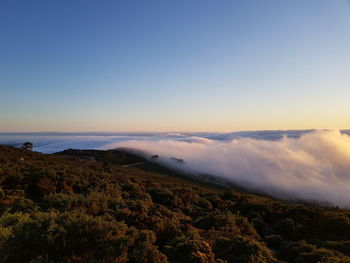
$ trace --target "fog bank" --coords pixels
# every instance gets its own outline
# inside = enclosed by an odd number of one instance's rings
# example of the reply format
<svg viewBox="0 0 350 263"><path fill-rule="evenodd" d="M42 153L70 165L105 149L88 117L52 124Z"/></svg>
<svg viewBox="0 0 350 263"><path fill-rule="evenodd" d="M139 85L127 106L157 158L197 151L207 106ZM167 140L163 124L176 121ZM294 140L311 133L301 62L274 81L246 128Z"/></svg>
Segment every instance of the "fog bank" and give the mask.
<svg viewBox="0 0 350 263"><path fill-rule="evenodd" d="M199 173L214 175L228 180L242 187L272 195L281 198L297 200L311 200L326 201L344 207L350 207L350 140L349 131L331 131L298 130L294 131L254 131L223 133L86 133L6 133L0 133L0 144L6 144L20 147L23 142L30 141L34 143L34 150L46 153L51 153L70 148L81 149L111 149L119 147L130 147L146 151L160 156L159 160L167 164L179 165L181 168ZM168 160L172 157L184 159L185 164L177 164L173 161Z"/></svg>
<svg viewBox="0 0 350 263"><path fill-rule="evenodd" d="M326 201L338 206L349 207L350 203L350 136L339 131L312 131L296 137L290 137L284 136L277 140L264 140L245 137L240 137L227 141L221 141L200 137L191 137L184 141L174 140L133 140L109 144L102 147L106 149L118 147L128 147L140 149L161 156L163 160L167 160L171 157L176 157L184 160L183 168L206 174L210 174L223 177L243 187L266 193L281 198Z"/></svg>

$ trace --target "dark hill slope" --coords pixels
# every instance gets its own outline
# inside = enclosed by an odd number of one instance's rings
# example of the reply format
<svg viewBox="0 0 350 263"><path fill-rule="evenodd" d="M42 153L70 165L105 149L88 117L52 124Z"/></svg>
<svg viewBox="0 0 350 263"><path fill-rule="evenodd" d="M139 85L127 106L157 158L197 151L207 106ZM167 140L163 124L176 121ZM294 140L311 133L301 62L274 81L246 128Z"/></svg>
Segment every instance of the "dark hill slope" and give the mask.
<svg viewBox="0 0 350 263"><path fill-rule="evenodd" d="M277 260L289 262L350 262L350 211L325 209L301 205L294 205L264 197L222 188L177 177L175 172L148 164L144 167L122 167L140 158L122 152L96 151L77 154L72 152L54 155L48 155L4 146L0 146L0 262L143 262L147 263L168 262L188 263L223 262L241 263L248 262L276 262Z"/></svg>

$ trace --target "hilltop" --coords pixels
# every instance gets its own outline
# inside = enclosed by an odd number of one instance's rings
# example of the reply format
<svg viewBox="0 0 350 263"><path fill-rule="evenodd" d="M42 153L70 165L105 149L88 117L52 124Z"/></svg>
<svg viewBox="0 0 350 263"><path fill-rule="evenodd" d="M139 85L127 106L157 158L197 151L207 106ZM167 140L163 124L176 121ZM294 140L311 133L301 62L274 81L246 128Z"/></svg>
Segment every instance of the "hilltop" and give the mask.
<svg viewBox="0 0 350 263"><path fill-rule="evenodd" d="M71 150L49 155L6 146L0 146L0 178L1 182L0 195L0 262L92 262L189 263L196 262L200 263L289 262L294 263L309 262L350 262L350 211L346 210L315 207L308 205L288 203L267 197L246 192L233 188L224 188L217 185L188 178L179 173L122 150L100 151L93 150L87 151ZM128 166L134 163L143 163L138 166Z"/></svg>

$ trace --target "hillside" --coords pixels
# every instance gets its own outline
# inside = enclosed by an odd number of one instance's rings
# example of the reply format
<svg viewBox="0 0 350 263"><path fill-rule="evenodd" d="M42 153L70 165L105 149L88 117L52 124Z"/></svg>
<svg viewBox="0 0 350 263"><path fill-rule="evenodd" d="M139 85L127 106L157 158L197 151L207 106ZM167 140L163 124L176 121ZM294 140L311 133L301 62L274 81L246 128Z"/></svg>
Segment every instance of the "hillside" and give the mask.
<svg viewBox="0 0 350 263"><path fill-rule="evenodd" d="M1 182L0 197L0 262L104 262L163 263L161 262L188 263L196 262L203 263L288 262L292 263L343 262L350 262L350 210L330 209L298 204L292 204L262 196L226 188L186 178L175 172L148 162L124 151L66 151L59 154L48 155L0 145L0 178ZM143 165L132 167L124 167L131 163L147 162Z"/></svg>

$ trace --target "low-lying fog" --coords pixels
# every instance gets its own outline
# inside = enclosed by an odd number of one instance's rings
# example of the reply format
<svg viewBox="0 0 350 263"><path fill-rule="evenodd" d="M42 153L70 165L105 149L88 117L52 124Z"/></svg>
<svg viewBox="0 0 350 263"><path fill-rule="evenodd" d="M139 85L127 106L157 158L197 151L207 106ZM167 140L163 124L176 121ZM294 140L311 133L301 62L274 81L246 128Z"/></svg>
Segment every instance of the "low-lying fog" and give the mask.
<svg viewBox="0 0 350 263"><path fill-rule="evenodd" d="M350 137L347 131L322 130L318 131L268 131L224 133L182 133L108 134L95 134L91 133L71 134L0 134L0 143L19 146L25 141L33 141L35 146L33 150L50 153L69 148L88 149L110 149L118 147L128 147L143 150L160 156L159 160L167 163L170 157L182 158L185 162L180 168L191 171L219 176L243 187L285 199L326 201L342 207L350 207Z"/></svg>

